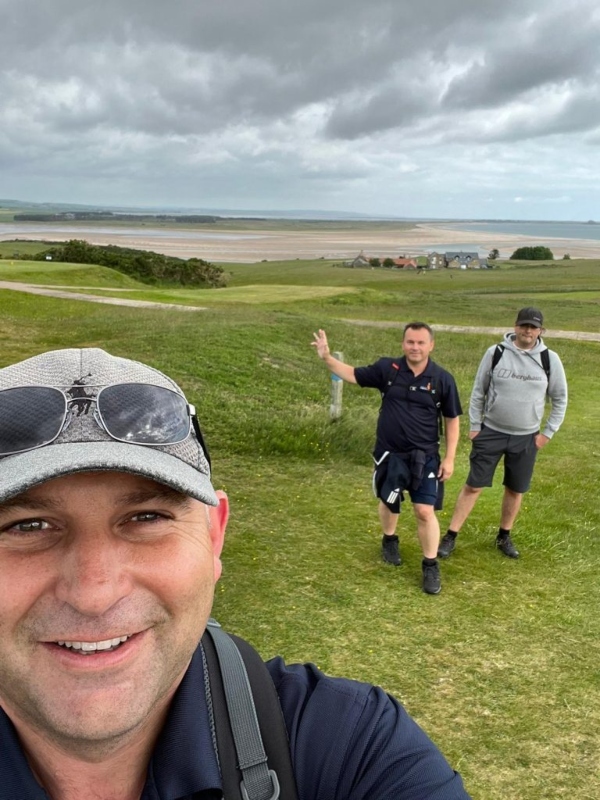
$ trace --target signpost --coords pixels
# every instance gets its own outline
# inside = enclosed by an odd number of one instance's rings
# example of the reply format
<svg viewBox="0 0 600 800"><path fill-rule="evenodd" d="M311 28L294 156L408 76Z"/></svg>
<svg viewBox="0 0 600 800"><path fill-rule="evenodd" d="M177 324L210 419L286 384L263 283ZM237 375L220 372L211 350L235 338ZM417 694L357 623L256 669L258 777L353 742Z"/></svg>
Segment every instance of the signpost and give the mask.
<svg viewBox="0 0 600 800"><path fill-rule="evenodd" d="M331 395L330 416L332 420L340 419L342 412L342 406L343 380L332 373L331 376ZM333 357L340 361L343 361L343 353L336 351L332 353Z"/></svg>

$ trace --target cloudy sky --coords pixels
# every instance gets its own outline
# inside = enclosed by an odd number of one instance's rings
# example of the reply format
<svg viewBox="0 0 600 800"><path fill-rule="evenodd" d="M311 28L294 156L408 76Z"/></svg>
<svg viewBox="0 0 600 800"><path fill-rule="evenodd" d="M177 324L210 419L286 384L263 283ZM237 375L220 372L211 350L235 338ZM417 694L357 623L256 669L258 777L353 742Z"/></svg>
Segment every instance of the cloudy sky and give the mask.
<svg viewBox="0 0 600 800"><path fill-rule="evenodd" d="M248 0L0 0L0 197L47 202L237 209L324 209L393 216L588 220L600 218L600 5L593 0Z"/></svg>

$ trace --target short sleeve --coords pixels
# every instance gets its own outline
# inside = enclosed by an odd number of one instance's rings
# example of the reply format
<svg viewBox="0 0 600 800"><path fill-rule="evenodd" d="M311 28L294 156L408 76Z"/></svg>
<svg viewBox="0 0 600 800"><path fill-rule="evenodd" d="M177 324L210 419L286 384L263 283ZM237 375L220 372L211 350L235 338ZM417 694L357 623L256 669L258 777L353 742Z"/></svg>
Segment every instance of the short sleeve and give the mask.
<svg viewBox="0 0 600 800"><path fill-rule="evenodd" d="M459 416L463 413L458 391L455 380L450 373L445 372L442 387L442 398L441 405L442 415L446 418L454 418Z"/></svg>
<svg viewBox="0 0 600 800"><path fill-rule="evenodd" d="M383 358L368 366L356 367L354 373L357 384L364 388L375 388L383 390L393 359L389 358Z"/></svg>
<svg viewBox="0 0 600 800"><path fill-rule="evenodd" d="M353 681L325 677L314 665L285 665L280 658L267 664L277 687L288 731L300 800L389 800L396 797L405 800L470 800L460 777L450 766L436 746L407 713L399 702L377 687Z"/></svg>

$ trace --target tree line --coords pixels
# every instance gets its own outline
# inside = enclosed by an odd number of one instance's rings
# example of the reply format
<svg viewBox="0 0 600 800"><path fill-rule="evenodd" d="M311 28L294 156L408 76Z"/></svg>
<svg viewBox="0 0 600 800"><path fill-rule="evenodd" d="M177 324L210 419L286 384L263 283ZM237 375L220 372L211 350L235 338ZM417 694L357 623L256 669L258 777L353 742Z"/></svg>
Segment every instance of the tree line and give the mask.
<svg viewBox="0 0 600 800"><path fill-rule="evenodd" d="M139 223L144 222L196 223L215 223L221 220L220 216L210 215L140 214L116 213L106 211L98 212L90 211L76 212L20 212L13 215L14 222L54 222L77 221L123 221Z"/></svg>

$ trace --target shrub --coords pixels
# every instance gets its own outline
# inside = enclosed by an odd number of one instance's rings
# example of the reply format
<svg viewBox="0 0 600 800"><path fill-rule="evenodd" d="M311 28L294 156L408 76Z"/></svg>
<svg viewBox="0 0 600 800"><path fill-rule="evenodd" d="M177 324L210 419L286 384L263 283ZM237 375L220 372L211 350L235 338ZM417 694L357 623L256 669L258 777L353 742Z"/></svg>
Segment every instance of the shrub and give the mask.
<svg viewBox="0 0 600 800"><path fill-rule="evenodd" d="M74 239L64 243L60 243L27 258L33 260L88 264L93 264L114 269L149 284L174 284L188 286L221 287L226 285L228 276L222 268L199 258L193 258L186 260L149 251L118 247L113 245L103 246L92 245L84 240Z"/></svg>
<svg viewBox="0 0 600 800"><path fill-rule="evenodd" d="M554 258L552 251L546 247L538 245L539 246L527 246L519 248L510 256L510 260L553 260Z"/></svg>

